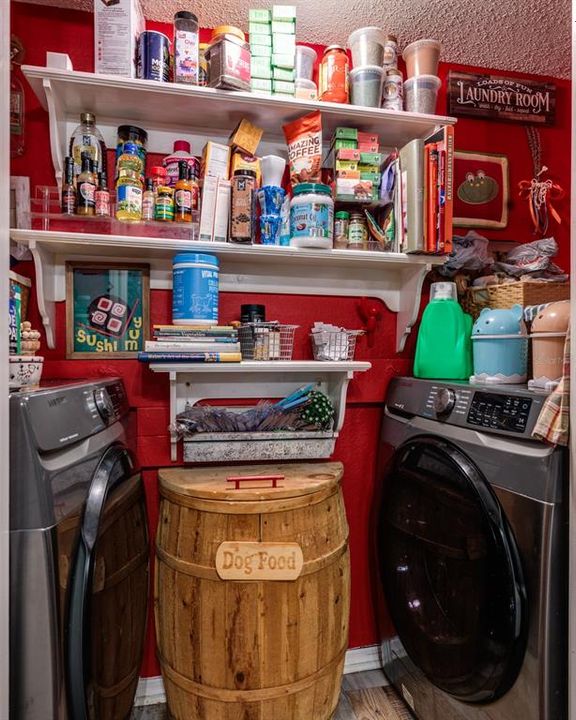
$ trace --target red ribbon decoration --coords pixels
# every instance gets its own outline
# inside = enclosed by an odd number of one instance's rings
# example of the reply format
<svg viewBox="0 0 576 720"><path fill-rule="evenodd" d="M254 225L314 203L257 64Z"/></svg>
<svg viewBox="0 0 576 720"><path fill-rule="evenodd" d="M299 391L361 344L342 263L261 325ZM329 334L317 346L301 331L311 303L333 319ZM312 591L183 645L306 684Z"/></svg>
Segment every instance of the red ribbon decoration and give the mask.
<svg viewBox="0 0 576 720"><path fill-rule="evenodd" d="M519 196L523 199L527 200L535 234L545 235L548 231L550 216L557 224L561 224L561 218L552 202L557 202L565 197L565 192L561 186L551 180L541 181L540 176L547 171L547 167L543 167L538 176L530 181L525 180L519 183Z"/></svg>

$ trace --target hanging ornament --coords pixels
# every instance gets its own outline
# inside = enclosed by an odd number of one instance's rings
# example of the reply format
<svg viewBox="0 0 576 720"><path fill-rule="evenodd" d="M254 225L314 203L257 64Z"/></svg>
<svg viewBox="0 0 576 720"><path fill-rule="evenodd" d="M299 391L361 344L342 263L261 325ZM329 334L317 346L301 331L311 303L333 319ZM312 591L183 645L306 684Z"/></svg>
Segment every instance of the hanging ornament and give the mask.
<svg viewBox="0 0 576 720"><path fill-rule="evenodd" d="M529 146L532 158L534 175L531 181L524 180L519 183L519 196L528 202L530 214L534 228L534 234L544 236L548 233L550 219L554 220L557 224L561 224L561 218L554 205L566 195L561 186L545 176L548 172L548 167L541 163L541 140L539 130L531 126L526 128Z"/></svg>

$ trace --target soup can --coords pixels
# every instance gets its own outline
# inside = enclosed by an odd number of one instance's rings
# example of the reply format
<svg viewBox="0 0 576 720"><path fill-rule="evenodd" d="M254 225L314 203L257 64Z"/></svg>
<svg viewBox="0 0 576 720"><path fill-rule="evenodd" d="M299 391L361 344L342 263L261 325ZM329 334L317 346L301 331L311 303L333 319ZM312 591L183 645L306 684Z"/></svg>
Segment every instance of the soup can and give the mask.
<svg viewBox="0 0 576 720"><path fill-rule="evenodd" d="M216 325L218 320L219 264L218 258L209 254L183 253L173 257L173 323L177 325Z"/></svg>
<svg viewBox="0 0 576 720"><path fill-rule="evenodd" d="M137 68L137 77L141 79L160 81L165 82L169 81L170 71L170 41L168 37L162 33L157 31L145 31L140 34L138 45Z"/></svg>

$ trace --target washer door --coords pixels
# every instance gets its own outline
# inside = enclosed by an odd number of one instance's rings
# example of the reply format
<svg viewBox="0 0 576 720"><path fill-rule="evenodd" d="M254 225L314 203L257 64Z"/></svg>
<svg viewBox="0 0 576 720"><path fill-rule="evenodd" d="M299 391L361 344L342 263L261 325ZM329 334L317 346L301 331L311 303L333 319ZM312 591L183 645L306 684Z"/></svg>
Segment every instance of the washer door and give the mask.
<svg viewBox="0 0 576 720"><path fill-rule="evenodd" d="M66 677L68 700L68 716L74 720L120 720L129 716L136 688L142 656L147 610L148 584L148 539L143 487L140 475L135 475L129 452L122 445L113 445L104 452L93 475L82 519L78 544L71 573L66 634Z"/></svg>
<svg viewBox="0 0 576 720"><path fill-rule="evenodd" d="M392 458L379 525L379 549L381 576L388 606L400 640L409 656L434 685L458 699L469 702L488 702L504 695L517 678L524 655L526 640L526 594L518 551L511 531L497 499L477 468L456 446L434 437L417 437L401 446Z"/></svg>

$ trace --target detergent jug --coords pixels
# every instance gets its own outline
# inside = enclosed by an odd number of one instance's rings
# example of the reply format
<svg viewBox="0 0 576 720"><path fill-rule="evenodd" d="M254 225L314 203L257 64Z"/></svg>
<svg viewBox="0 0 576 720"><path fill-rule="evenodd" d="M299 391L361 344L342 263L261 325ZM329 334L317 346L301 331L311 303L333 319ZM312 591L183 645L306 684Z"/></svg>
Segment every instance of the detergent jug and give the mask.
<svg viewBox="0 0 576 720"><path fill-rule="evenodd" d="M472 325L472 317L463 311L457 300L457 291L456 284L451 282L440 282L431 284L431 299L424 311L418 335L414 368L414 377L453 380L468 380L472 371L471 333Z"/></svg>
<svg viewBox="0 0 576 720"><path fill-rule="evenodd" d="M484 308L474 325L472 335L474 366L474 374L470 379L470 383L483 384L519 384L527 381L528 337L523 318L523 308L518 304L509 309L494 309Z"/></svg>

